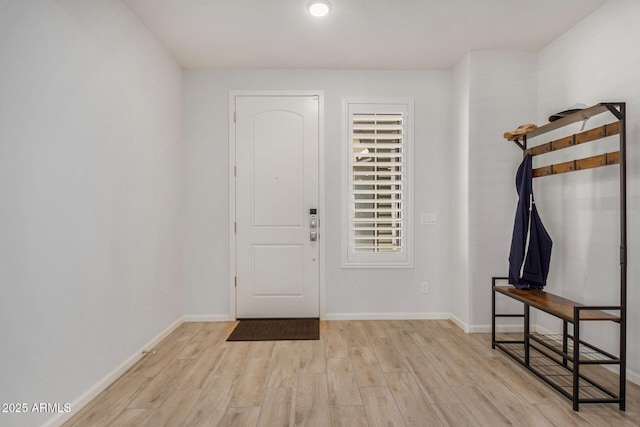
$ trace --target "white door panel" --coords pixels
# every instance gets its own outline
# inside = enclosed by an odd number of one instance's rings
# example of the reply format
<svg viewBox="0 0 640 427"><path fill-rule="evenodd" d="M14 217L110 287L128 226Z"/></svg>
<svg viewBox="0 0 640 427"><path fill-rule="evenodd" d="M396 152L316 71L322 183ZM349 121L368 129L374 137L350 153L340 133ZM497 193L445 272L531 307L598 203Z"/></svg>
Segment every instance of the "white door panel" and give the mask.
<svg viewBox="0 0 640 427"><path fill-rule="evenodd" d="M317 96L236 96L236 103L236 278L236 317L241 318L274 317L319 317L319 278L318 241L310 241L309 210L318 207L318 176L319 108Z"/></svg>
<svg viewBox="0 0 640 427"><path fill-rule="evenodd" d="M276 295L298 297L304 296L304 245L254 245L252 256L253 261L252 282L254 286L253 296L272 296Z"/></svg>
<svg viewBox="0 0 640 427"><path fill-rule="evenodd" d="M254 226L283 226L302 227L302 213L304 198L304 148L302 144L304 122L302 117L296 113L285 111L267 111L253 117L252 130L253 170Z"/></svg>

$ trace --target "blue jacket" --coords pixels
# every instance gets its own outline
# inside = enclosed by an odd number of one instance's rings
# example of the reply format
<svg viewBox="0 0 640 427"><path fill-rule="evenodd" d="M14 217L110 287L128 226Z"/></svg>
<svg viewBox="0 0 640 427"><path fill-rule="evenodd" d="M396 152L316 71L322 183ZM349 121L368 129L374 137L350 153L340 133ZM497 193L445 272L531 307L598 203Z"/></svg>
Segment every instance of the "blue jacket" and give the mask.
<svg viewBox="0 0 640 427"><path fill-rule="evenodd" d="M552 241L541 221L534 201L532 183L532 156L528 154L524 158L516 173L516 186L519 197L515 216L509 261L509 282L520 289L542 289L546 284L551 257Z"/></svg>

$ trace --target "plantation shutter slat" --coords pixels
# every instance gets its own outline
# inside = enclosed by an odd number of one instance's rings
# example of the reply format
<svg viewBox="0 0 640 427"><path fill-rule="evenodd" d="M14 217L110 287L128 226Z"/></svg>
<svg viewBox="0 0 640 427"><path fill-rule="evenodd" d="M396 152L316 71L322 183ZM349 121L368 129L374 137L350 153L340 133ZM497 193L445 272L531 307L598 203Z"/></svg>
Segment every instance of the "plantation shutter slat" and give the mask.
<svg viewBox="0 0 640 427"><path fill-rule="evenodd" d="M352 184L351 193L350 249L356 253L401 252L403 248L404 175L404 113L389 113L371 114L351 113L351 180Z"/></svg>

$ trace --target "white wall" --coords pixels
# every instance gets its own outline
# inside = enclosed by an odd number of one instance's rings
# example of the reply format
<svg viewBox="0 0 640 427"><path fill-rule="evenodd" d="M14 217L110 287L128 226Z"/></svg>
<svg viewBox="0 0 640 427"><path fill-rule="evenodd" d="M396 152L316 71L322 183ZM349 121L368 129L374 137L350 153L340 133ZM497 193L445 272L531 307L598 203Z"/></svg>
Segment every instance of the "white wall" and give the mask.
<svg viewBox="0 0 640 427"><path fill-rule="evenodd" d="M522 150L502 137L504 132L535 120L537 100L536 94L537 54L530 52L491 52L475 51L470 53L470 79L469 166L468 170L469 184L469 301L469 323L477 330L486 330L491 321L491 277L508 275L508 260L517 196L515 185L515 174L522 157Z"/></svg>
<svg viewBox="0 0 640 427"><path fill-rule="evenodd" d="M603 101L622 101L627 103L628 177L628 362L629 374L637 383L640 379L640 340L637 333L640 328L640 271L638 238L640 234L640 127L640 85L638 78L640 67L640 50L636 47L640 36L640 3L633 0L612 0L548 46L539 55L538 96L538 121L545 122L548 116L575 103L594 104ZM554 242L548 289L591 304L615 304L619 303L618 208L618 167L607 167L536 181L539 210ZM594 329L612 348L616 346L616 329L598 326ZM612 116L587 121L587 128L614 120ZM590 328L582 328L588 333Z"/></svg>
<svg viewBox="0 0 640 427"><path fill-rule="evenodd" d="M181 148L182 71L121 1L103 2L33 0L5 2L0 7L0 278L0 402L71 403L182 316ZM7 415L0 414L1 425L36 426L57 414L45 413Z"/></svg>
<svg viewBox="0 0 640 427"><path fill-rule="evenodd" d="M502 134L534 119L536 112L536 53L474 51L467 54L454 69L453 99L454 105L454 154L452 158L452 217L457 219L452 223L451 288L451 313L466 331L487 331L491 321L491 276L507 276L512 226L517 198L515 188L515 173L523 155L519 148L503 139Z"/></svg>
<svg viewBox="0 0 640 427"><path fill-rule="evenodd" d="M326 244L325 275L325 313L327 318L411 316L448 313L449 253L449 203L448 180L450 133L450 71L395 72L391 71L289 70L192 70L185 72L185 236L185 309L187 315L211 317L229 315L228 138L228 91L233 90L323 90L325 94L325 218L322 235ZM411 97L415 98L415 219L422 212L438 212L438 224L434 226L415 225L415 269L341 269L342 227L342 166L345 153L345 138L343 134L342 98L350 96ZM423 279L430 281L430 293L420 295L420 283Z"/></svg>
<svg viewBox="0 0 640 427"><path fill-rule="evenodd" d="M450 312L455 322L464 329L468 329L469 321L469 205L469 154L470 89L471 80L470 71L470 53L467 53L453 69L452 78L452 140L450 182L451 182L450 201L451 218L450 223L450 302Z"/></svg>

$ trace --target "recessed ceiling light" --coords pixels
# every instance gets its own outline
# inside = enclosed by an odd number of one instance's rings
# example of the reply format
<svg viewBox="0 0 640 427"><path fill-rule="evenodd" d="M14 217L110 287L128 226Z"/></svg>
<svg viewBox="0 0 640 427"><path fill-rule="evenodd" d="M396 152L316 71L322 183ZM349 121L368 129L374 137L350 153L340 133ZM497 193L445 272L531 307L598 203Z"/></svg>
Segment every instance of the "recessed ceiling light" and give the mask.
<svg viewBox="0 0 640 427"><path fill-rule="evenodd" d="M326 0L312 0L307 4L307 8L310 14L316 17L322 17L327 15L331 9L331 3Z"/></svg>

